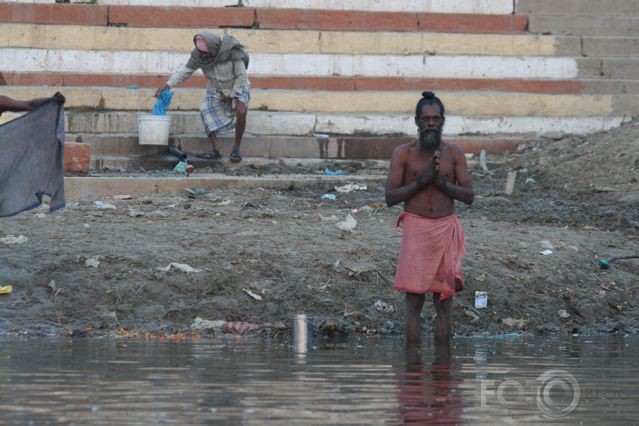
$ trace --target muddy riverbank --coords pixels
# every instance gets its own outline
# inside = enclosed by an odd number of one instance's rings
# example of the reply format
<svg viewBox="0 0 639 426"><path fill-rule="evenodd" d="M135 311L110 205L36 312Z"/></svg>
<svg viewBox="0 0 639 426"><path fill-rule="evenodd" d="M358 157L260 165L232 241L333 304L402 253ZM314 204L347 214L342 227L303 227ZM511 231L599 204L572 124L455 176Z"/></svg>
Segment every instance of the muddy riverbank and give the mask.
<svg viewBox="0 0 639 426"><path fill-rule="evenodd" d="M135 333L161 335L190 332L195 319L277 324L276 330L288 325L290 316L303 313L316 315L316 327L325 333L401 333L403 329L403 295L391 289L400 237L394 223L400 210L383 205L383 177L387 171L379 163L353 162L333 165L353 175L370 176L365 188L355 186L351 192L338 192L333 184L317 178L282 189L233 187L166 194L131 194L131 199L86 198L52 214L40 208L0 221L0 237L24 235L27 241L17 244L0 243L0 285L12 284L13 292L0 298L0 333L14 335L89 335ZM598 261L639 254L639 124L631 123L612 132L555 141L533 141L515 154L489 158L489 170L471 169L477 196L473 206L458 205L458 212L466 231L467 253L464 264L466 288L455 300L454 318L456 334L529 332L536 333L632 333L637 331L639 259L614 260L603 270ZM317 177L328 164L245 166L225 172L256 176L273 174L304 173ZM341 231L336 225L351 212L358 223L352 232ZM488 292L488 308L474 309L475 290ZM431 332L434 312L429 301L424 312L424 331ZM504 194L507 173L518 171L513 193ZM174 265L166 270L171 263L187 265L198 271L184 272ZM326 194L335 195L335 201L321 197Z"/></svg>

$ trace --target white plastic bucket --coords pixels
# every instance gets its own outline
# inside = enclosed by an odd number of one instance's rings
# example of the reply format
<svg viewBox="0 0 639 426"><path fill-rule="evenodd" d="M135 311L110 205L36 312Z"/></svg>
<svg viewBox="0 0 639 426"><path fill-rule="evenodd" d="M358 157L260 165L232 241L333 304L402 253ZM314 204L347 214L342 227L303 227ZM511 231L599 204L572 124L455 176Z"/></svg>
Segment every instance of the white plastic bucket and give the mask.
<svg viewBox="0 0 639 426"><path fill-rule="evenodd" d="M139 144L142 145L168 145L169 138L170 124L171 121L169 116L162 116L150 114L142 114L138 116L138 122Z"/></svg>

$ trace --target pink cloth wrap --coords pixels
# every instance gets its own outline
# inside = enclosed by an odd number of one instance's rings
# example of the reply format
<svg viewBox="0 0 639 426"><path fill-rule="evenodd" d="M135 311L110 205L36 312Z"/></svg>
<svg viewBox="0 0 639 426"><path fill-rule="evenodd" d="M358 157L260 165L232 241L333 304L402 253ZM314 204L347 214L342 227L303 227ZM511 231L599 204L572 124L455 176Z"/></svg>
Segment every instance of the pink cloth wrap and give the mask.
<svg viewBox="0 0 639 426"><path fill-rule="evenodd" d="M440 300L453 296L462 289L464 281L461 264L465 251L464 235L462 226L456 214L433 219L406 212L402 212L398 217L397 226L402 228L402 239L393 289L417 294L432 293L440 293ZM458 279L458 288L456 292L455 283Z"/></svg>

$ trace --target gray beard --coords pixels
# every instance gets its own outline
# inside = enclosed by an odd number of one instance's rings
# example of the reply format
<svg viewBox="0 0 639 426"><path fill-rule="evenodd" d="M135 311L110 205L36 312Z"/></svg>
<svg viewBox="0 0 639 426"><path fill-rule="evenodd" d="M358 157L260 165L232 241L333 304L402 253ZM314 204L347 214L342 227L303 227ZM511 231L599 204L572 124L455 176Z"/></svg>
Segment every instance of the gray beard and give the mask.
<svg viewBox="0 0 639 426"><path fill-rule="evenodd" d="M430 129L421 129L419 132L419 146L421 150L428 151L432 151L440 147L442 137L442 133L440 130Z"/></svg>

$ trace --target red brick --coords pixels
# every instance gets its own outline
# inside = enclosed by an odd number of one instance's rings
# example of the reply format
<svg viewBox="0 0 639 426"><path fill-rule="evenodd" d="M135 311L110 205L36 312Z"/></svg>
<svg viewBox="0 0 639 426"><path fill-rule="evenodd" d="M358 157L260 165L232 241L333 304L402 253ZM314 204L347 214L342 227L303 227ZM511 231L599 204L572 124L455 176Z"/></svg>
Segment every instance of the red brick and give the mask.
<svg viewBox="0 0 639 426"><path fill-rule="evenodd" d="M352 11L323 10L289 9L256 9L256 22L260 29L292 29L332 30L369 31L417 31L417 15L413 13L403 13L399 12L391 13Z"/></svg>
<svg viewBox="0 0 639 426"><path fill-rule="evenodd" d="M508 92L565 94L582 92L585 84L576 80L540 80L474 79L428 79L393 77L342 77L338 76L318 77L264 76L250 76L252 88L263 89L347 91L421 91L428 89L435 91L447 90L500 91ZM166 82L168 75L139 75L51 73L0 73L0 85L41 85L87 87L97 86L125 88L134 85L144 88L158 88ZM205 76L195 75L178 86L182 88L204 88L206 84Z"/></svg>
<svg viewBox="0 0 639 426"><path fill-rule="evenodd" d="M431 90L485 90L534 93L579 93L584 86L581 82L573 80L514 80L492 79L445 79L389 77L306 77L250 76L252 87L264 89L313 90L348 91L387 90L405 91L409 90L422 91L427 88Z"/></svg>
<svg viewBox="0 0 639 426"><path fill-rule="evenodd" d="M509 15L494 15L460 14L426 13L420 13L418 16L418 26L419 30L429 32L481 33L517 33L526 31L528 21L525 16Z"/></svg>
<svg viewBox="0 0 639 426"><path fill-rule="evenodd" d="M356 159L390 159L394 150L398 145L412 142L416 138L404 137L380 137L347 137L337 138L338 151L337 158ZM490 154L502 154L506 152L512 152L524 140L517 138L509 139L507 138L495 139L484 137L455 137L445 138L446 143L457 144L467 153L479 154L483 148Z"/></svg>
<svg viewBox="0 0 639 426"><path fill-rule="evenodd" d="M483 148L488 154L501 154L514 151L518 145L526 141L519 139L488 139L484 138L480 139L466 138L459 137L457 138L449 138L445 140L449 143L453 143L459 145L465 153L479 154Z"/></svg>
<svg viewBox="0 0 639 426"><path fill-rule="evenodd" d="M64 157L64 171L66 172L82 174L88 174L91 154L91 145L87 143L69 142L65 142Z"/></svg>
<svg viewBox="0 0 639 426"><path fill-rule="evenodd" d="M0 22L9 22L39 24L92 25L103 26L107 25L107 18L108 10L106 6L82 4L39 4L17 3L0 3Z"/></svg>
<svg viewBox="0 0 639 426"><path fill-rule="evenodd" d="M63 86L63 74L49 73L23 73L5 72L0 74L0 84L14 86L41 86L45 85L52 86Z"/></svg>
<svg viewBox="0 0 639 426"><path fill-rule="evenodd" d="M360 159L390 159L393 151L398 145L411 142L415 139L414 138L402 137L345 137L341 138L337 138L338 151L337 158Z"/></svg>
<svg viewBox="0 0 639 426"><path fill-rule="evenodd" d="M206 28L225 27L253 27L255 19L255 11L251 8L234 7L230 8L185 7L121 6L109 6L109 25L124 25L134 27L202 27Z"/></svg>

